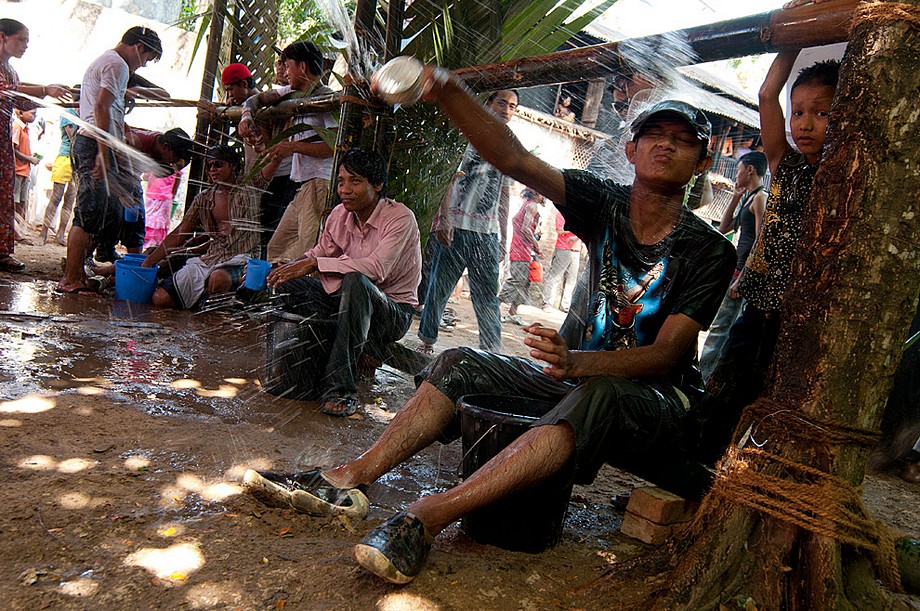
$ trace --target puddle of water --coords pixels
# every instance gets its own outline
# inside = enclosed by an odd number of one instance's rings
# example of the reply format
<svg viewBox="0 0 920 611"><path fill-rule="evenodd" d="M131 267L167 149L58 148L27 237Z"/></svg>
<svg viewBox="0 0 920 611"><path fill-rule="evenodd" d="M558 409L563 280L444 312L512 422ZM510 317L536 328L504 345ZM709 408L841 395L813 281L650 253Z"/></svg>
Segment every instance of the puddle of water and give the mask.
<svg viewBox="0 0 920 611"><path fill-rule="evenodd" d="M0 286L0 329L4 330L0 345L4 357L0 363L0 379L3 383L2 394L9 398L37 392L87 392L86 388L99 388L109 397L132 401L148 412L179 414L207 413L235 419L244 418L253 400L262 396L256 384L263 357L263 341L258 323L216 313L202 315L181 311L155 309L149 306L102 298L72 297L53 294L50 282L27 282ZM170 383L182 379L197 380L197 388L172 388Z"/></svg>

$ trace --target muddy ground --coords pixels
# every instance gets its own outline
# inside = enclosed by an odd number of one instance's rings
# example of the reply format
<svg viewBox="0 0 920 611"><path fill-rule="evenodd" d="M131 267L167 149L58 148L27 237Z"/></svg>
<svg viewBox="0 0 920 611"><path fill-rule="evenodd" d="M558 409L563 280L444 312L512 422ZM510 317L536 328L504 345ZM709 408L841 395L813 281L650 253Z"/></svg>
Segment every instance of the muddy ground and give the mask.
<svg viewBox="0 0 920 611"><path fill-rule="evenodd" d="M374 439L413 389L408 376L385 367L361 387L362 415L344 421L319 414L316 403L280 400L261 391L257 377L264 355L263 322L241 313L176 313L129 305L106 296L54 294L62 247L17 246L17 255L29 265L28 274L0 275L0 460L5 484L0 490L0 596L5 609L471 609L624 608L626 601L608 599L596 589L616 564L652 549L619 533L623 512L610 501L643 482L630 475L605 467L594 486L575 488L560 544L537 556L474 543L455 525L438 538L424 573L406 587L389 586L358 569L351 557L352 547L368 530L415 497L456 483L460 444L432 448L371 487L372 512L366 521L350 523L337 519L319 519L262 506L241 493L238 483L245 468L288 470L310 466L332 466L356 454ZM865 499L872 512L901 534L920 538L920 490L889 474L871 474L865 482ZM474 315L467 299L453 306L462 322L442 336L440 347L476 344ZM520 327L505 324L505 351L522 352ZM558 325L562 315L523 307L524 318ZM404 341L414 348L417 323ZM917 597L907 602L920 609Z"/></svg>

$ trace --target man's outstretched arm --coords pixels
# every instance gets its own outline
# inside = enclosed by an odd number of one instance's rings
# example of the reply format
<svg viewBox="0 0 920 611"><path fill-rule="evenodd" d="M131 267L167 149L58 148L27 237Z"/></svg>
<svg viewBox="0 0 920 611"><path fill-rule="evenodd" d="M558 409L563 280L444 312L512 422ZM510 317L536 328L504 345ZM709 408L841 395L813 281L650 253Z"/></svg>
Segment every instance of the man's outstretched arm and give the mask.
<svg viewBox="0 0 920 611"><path fill-rule="evenodd" d="M459 79L440 68L430 66L425 68L424 76L428 90L423 99L438 103L484 159L504 174L536 190L559 206L565 206L565 187L562 172L528 152L507 126L479 102Z"/></svg>

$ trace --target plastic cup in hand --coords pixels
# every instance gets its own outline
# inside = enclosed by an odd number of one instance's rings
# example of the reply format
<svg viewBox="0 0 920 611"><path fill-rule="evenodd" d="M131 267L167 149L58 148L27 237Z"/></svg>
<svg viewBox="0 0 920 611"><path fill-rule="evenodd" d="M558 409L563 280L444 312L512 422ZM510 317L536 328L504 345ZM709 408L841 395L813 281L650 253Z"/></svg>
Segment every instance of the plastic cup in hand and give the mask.
<svg viewBox="0 0 920 611"><path fill-rule="evenodd" d="M423 64L414 58L406 56L400 56L389 61L372 76L372 89L389 104L411 105L418 101L423 93Z"/></svg>
<svg viewBox="0 0 920 611"><path fill-rule="evenodd" d="M244 283L244 287L253 290L265 290L267 287L267 277L271 269L271 263L259 259L251 258L247 260L246 273Z"/></svg>

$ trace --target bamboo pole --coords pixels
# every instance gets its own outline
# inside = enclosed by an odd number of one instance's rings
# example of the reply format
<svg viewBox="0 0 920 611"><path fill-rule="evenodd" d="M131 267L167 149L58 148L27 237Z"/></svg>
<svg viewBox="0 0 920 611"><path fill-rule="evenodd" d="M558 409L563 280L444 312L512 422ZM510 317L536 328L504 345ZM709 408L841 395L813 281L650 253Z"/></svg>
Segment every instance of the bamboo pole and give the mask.
<svg viewBox="0 0 920 611"><path fill-rule="evenodd" d="M214 0L212 7L212 14L208 37L208 43L202 79L200 100L211 100L214 90L224 23L224 16L226 9L226 0ZM204 166L203 159L196 155L192 160L189 176L193 179L189 181L186 196L186 207L190 204L199 191L204 172ZM208 143L208 137L211 124L205 113L199 108L195 134L195 141L199 143Z"/></svg>
<svg viewBox="0 0 920 611"><path fill-rule="evenodd" d="M817 46L847 41L852 17L859 0L834 0L826 3L808 5L789 10L779 10L682 30L630 40L630 47L667 48L675 38L687 42L696 57L687 59L686 63L701 63L778 51L782 49ZM625 40L494 64L463 68L455 71L475 92L558 84L608 77L625 66L620 48Z"/></svg>

